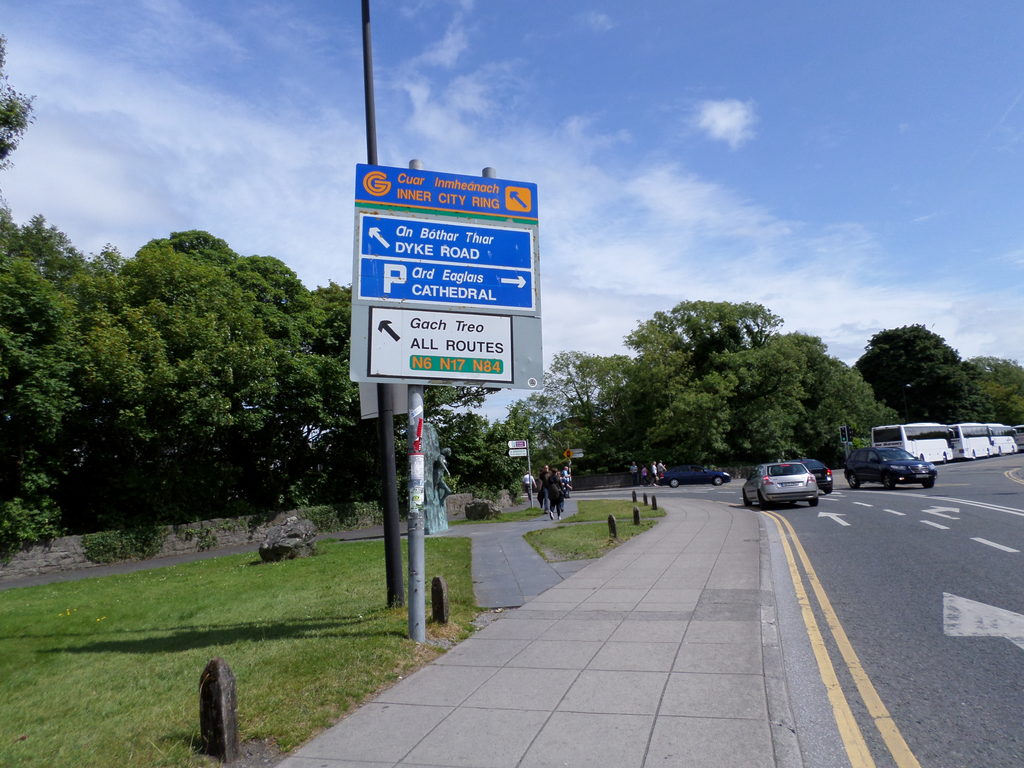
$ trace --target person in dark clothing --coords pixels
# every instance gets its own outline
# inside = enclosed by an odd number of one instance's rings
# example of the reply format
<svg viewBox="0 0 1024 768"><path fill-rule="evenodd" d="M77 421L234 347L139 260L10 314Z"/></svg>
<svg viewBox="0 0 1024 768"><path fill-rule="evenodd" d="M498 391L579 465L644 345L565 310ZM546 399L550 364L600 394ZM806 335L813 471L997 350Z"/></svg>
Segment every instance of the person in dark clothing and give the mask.
<svg viewBox="0 0 1024 768"><path fill-rule="evenodd" d="M544 465L543 469L538 476L538 497L542 510L548 514L549 518L553 518L553 514L550 507L550 501L548 491L549 482L553 473L548 465Z"/></svg>
<svg viewBox="0 0 1024 768"><path fill-rule="evenodd" d="M549 516L560 520L564 507L564 496L562 488L560 476L557 472L551 472L546 481L546 485L549 507L550 507Z"/></svg>

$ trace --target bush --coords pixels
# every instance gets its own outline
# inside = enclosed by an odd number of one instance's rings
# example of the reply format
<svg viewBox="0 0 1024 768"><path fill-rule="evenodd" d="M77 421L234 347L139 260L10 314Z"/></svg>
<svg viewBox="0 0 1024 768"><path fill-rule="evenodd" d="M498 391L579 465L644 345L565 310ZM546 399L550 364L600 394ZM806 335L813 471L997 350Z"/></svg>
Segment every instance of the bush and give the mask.
<svg viewBox="0 0 1024 768"><path fill-rule="evenodd" d="M99 563L109 563L134 559L145 559L155 556L160 550L167 531L159 526L141 526L124 530L106 531L84 535L82 541L85 554L89 560Z"/></svg>
<svg viewBox="0 0 1024 768"><path fill-rule="evenodd" d="M320 531L330 531L351 530L383 524L383 512L374 502L348 502L331 505L319 505L299 508L296 513L300 516L312 521Z"/></svg>
<svg viewBox="0 0 1024 768"><path fill-rule="evenodd" d="M60 512L55 503L48 499L36 505L28 504L19 497L0 504L0 561L7 562L19 548L25 545L48 539L61 535L60 520Z"/></svg>

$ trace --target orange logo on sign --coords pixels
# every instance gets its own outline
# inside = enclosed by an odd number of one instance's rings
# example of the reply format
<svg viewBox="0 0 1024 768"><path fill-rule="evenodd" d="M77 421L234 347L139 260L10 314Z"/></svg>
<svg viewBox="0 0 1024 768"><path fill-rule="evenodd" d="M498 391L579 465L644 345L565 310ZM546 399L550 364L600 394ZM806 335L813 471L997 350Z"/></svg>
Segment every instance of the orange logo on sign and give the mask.
<svg viewBox="0 0 1024 768"><path fill-rule="evenodd" d="M363 187L369 194L380 197L388 194L392 186L385 173L380 171L372 171L365 174L363 178Z"/></svg>
<svg viewBox="0 0 1024 768"><path fill-rule="evenodd" d="M515 186L508 186L505 190L505 205L507 210L519 212L530 212L532 209L532 196L530 188Z"/></svg>

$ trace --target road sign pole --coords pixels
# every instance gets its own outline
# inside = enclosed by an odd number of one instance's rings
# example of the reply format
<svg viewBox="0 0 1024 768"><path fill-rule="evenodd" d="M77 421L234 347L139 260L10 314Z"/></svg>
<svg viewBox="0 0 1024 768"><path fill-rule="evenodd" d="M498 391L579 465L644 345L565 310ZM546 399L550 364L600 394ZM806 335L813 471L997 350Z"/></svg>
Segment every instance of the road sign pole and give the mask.
<svg viewBox="0 0 1024 768"><path fill-rule="evenodd" d="M425 642L425 593L424 544L425 458L423 452L422 439L424 424L424 386L411 384L408 389L409 503L407 522L408 570L408 633L410 638L417 642Z"/></svg>
<svg viewBox="0 0 1024 768"><path fill-rule="evenodd" d="M424 386L411 384L408 388L409 494L409 505L407 521L408 575L409 600L408 605L408 631L410 639L420 643L425 642L425 546L424 542L425 462L422 443L422 438L425 415L424 400ZM422 170L421 160L410 160L409 169Z"/></svg>
<svg viewBox="0 0 1024 768"><path fill-rule="evenodd" d="M532 477L531 459L529 441L527 441L527 455L528 473L532 482L533 476ZM533 498L532 494L528 492L528 497L531 510L533 507Z"/></svg>
<svg viewBox="0 0 1024 768"><path fill-rule="evenodd" d="M378 410L378 455L380 462L384 531L387 601L388 607L401 606L404 602L400 533L394 441L392 385L378 382L377 388ZM372 61L372 42L369 0L362 0L361 7L365 119L367 151L367 163L377 165L377 151Z"/></svg>

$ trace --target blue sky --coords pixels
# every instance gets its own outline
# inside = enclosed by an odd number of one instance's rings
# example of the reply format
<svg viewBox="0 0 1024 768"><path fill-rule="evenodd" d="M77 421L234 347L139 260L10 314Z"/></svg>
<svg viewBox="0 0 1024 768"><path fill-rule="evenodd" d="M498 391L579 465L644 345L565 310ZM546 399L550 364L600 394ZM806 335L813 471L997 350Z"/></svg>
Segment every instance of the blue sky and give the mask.
<svg viewBox="0 0 1024 768"><path fill-rule="evenodd" d="M379 162L400 167L419 157L428 169L472 175L492 165L501 177L538 183L545 350L615 354L637 323L684 300L755 301L785 318L785 329L819 335L838 358L852 363L878 330L920 322L941 335L964 356L989 355L1024 361L1024 46L1024 4L1011 0L985 2L834 3L662 0L643 2L380 0L372 3ZM3 196L18 222L40 212L88 253L112 243L129 256L148 240L185 229L207 229L244 254L274 255L292 267L308 286L351 282L354 168L365 159L359 0L327 2L0 0L0 32L8 41L7 73L14 88L35 95L35 121L0 181Z"/></svg>

